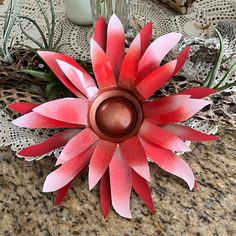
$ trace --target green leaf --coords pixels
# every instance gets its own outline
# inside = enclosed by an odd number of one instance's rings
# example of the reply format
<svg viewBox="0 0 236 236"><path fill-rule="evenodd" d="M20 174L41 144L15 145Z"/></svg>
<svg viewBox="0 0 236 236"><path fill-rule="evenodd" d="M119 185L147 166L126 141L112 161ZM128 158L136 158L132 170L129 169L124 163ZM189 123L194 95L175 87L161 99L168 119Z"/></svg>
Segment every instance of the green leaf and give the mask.
<svg viewBox="0 0 236 236"><path fill-rule="evenodd" d="M20 73L25 73L33 76L34 77L35 77L39 78L45 81L49 81L51 79L52 75L51 73L47 72L38 71L34 70L21 70L17 72Z"/></svg>

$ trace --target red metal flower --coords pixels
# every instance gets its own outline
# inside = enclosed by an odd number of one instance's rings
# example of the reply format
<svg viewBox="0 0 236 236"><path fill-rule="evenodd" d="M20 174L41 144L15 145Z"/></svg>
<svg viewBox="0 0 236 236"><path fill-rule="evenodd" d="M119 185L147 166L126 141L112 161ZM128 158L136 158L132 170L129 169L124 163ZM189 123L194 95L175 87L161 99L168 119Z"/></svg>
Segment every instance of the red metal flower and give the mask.
<svg viewBox="0 0 236 236"><path fill-rule="evenodd" d="M107 25L103 18L99 19L96 25L94 37L91 41L91 55L92 63L97 85L87 72L69 57L58 53L43 51L38 53L66 87L78 97L60 99L42 104L16 103L10 106L13 110L26 114L12 122L17 126L29 128L64 128L65 130L54 135L44 142L24 149L19 154L26 157L40 156L60 147L64 147L55 165L62 165L47 177L43 188L43 192L50 192L57 191L56 204L60 203L74 180L89 166L88 178L90 191L100 180L100 192L101 204L104 216L107 216L110 206L110 200L117 213L124 217L130 218L130 198L132 187L153 214L154 209L149 187L147 183L150 179L149 166L147 157L164 170L185 180L191 191L195 186L195 180L192 170L185 161L175 154L175 152L190 151L184 140L198 141L209 141L216 140L216 137L201 133L183 125L175 124L188 119L210 102L200 99L215 92L213 89L199 88L191 89L175 95L147 101L151 95L169 81L172 76L179 71L184 64L188 56L189 48L184 49L174 61L161 65L161 61L172 48L178 43L182 36L178 33L170 33L158 38L149 45L152 33L152 23L147 24L133 41L125 55L125 36L122 24L114 14Z"/></svg>

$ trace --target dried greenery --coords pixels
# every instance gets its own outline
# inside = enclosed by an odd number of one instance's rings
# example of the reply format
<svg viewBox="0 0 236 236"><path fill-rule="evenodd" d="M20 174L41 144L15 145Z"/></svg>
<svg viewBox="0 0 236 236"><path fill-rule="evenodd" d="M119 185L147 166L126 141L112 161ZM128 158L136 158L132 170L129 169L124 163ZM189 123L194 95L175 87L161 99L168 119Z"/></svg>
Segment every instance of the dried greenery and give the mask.
<svg viewBox="0 0 236 236"><path fill-rule="evenodd" d="M220 32L216 29L215 30L215 31L220 43L219 54L218 52L217 58L214 65L212 69L209 73L207 77L204 82L204 86L208 87L209 88L213 88L219 91L223 91L225 90L233 87L236 86L236 82L226 84L225 81L226 82L227 82L229 78L236 69L236 62L232 64L230 68L228 69L226 73L220 81L215 85L217 76L219 71L220 67L232 58L232 56L228 58L224 58L224 44L222 36ZM222 86L222 84L225 84L225 85Z"/></svg>
<svg viewBox="0 0 236 236"><path fill-rule="evenodd" d="M7 11L6 11L4 24L3 29L3 33L2 38L3 36L3 42L1 46L0 47L0 60L8 64L12 64L14 60L13 59L13 55L12 57L14 45L13 44L13 39L10 43L10 35L19 15L24 1L20 0L10 0Z"/></svg>
<svg viewBox="0 0 236 236"><path fill-rule="evenodd" d="M45 8L44 8L41 0L35 0L43 16L47 30L47 31L46 35L41 28L35 20L29 17L25 16L19 16L19 18L23 19L34 25L35 29L36 28L40 35L41 39L41 41L35 38L31 35L27 33L27 31L23 29L22 24L23 23L20 23L20 27L23 34L30 40L34 43L41 49L43 49L53 51L60 51L61 47L65 45L66 44L60 44L63 33L63 28L61 28L60 34L58 38L56 40L55 35L56 21L54 5L54 0L49 0L50 5L51 21L48 16ZM32 49L32 48L27 45L23 45L26 47Z"/></svg>

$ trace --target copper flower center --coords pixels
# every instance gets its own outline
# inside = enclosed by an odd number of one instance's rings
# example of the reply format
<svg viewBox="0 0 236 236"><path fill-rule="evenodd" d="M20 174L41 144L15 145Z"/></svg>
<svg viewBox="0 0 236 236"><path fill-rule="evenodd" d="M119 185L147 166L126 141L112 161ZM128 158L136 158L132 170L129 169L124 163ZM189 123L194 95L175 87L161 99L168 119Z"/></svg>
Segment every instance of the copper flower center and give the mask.
<svg viewBox="0 0 236 236"><path fill-rule="evenodd" d="M121 142L137 133L139 129L143 119L143 114L141 106L137 98L127 91L118 89L106 91L97 96L91 105L89 118L90 124L94 131L102 138L110 141L117 142Z"/></svg>

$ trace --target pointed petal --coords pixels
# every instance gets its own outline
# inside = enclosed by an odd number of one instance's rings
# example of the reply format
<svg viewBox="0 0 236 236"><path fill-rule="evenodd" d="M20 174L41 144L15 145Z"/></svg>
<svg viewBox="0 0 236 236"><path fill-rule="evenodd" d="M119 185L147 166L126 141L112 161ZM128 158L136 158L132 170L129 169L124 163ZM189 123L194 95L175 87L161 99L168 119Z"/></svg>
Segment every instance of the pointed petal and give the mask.
<svg viewBox="0 0 236 236"><path fill-rule="evenodd" d="M104 89L112 87L116 87L117 85L113 72L111 64L107 56L100 46L92 39L91 40L91 57L93 69L96 79L97 82L100 89Z"/></svg>
<svg viewBox="0 0 236 236"><path fill-rule="evenodd" d="M191 47L189 47L191 46L187 47L180 52L176 59L177 61L176 67L174 72L173 75L177 74L182 68L187 60L190 52Z"/></svg>
<svg viewBox="0 0 236 236"><path fill-rule="evenodd" d="M105 51L106 51L106 47L107 33L107 24L105 20L102 16L100 16L97 21L94 29L94 39L101 48Z"/></svg>
<svg viewBox="0 0 236 236"><path fill-rule="evenodd" d="M149 43L152 37L152 22L147 23L143 28L142 28L140 32L141 40L141 51L140 58L141 58L147 49L149 45Z"/></svg>
<svg viewBox="0 0 236 236"><path fill-rule="evenodd" d="M166 171L184 180L188 185L190 190L194 189L195 181L194 175L192 171L192 170L189 166L184 160L177 156L171 151L168 150L154 145L150 142L147 141L143 139L141 139L141 141L146 152L146 155L153 161L161 168Z"/></svg>
<svg viewBox="0 0 236 236"><path fill-rule="evenodd" d="M105 220L107 216L110 208L111 202L111 196L110 185L109 176L109 172L107 171L103 176L101 179L100 186L100 200L103 213L104 217Z"/></svg>
<svg viewBox="0 0 236 236"><path fill-rule="evenodd" d="M183 94L189 95L192 97L190 98L200 99L215 93L219 91L209 88L194 88L186 90L185 90L177 94L185 95Z"/></svg>
<svg viewBox="0 0 236 236"><path fill-rule="evenodd" d="M101 140L97 143L95 151L91 159L89 167L89 189L91 190L99 181L104 174L108 167L112 157L114 153L117 146L117 144L109 142L110 141Z"/></svg>
<svg viewBox="0 0 236 236"><path fill-rule="evenodd" d="M30 112L12 121L13 124L20 127L29 128L79 128L79 125L73 124L68 123L52 119L41 115L34 112Z"/></svg>
<svg viewBox="0 0 236 236"><path fill-rule="evenodd" d="M140 129L139 134L142 137L157 145L170 150L175 151L185 152L186 151L190 151L189 147L179 138L171 133L152 123L146 120L145 119Z"/></svg>
<svg viewBox="0 0 236 236"><path fill-rule="evenodd" d="M68 141L80 132L80 129L69 129L53 135L45 141L39 144L33 145L26 148L25 148L18 153L20 156L29 157L34 157L43 155L48 153L58 148L62 147L66 145Z"/></svg>
<svg viewBox="0 0 236 236"><path fill-rule="evenodd" d="M65 61L57 59L56 61L61 69L65 74L67 77L76 88L83 93L86 97L91 99L92 98L97 94L98 90L94 81L89 74L85 71L78 65L76 67L72 65Z"/></svg>
<svg viewBox="0 0 236 236"><path fill-rule="evenodd" d="M134 171L132 171L132 183L134 190L140 197L149 209L150 213L153 214L154 212L154 207L153 202L150 191L149 187L145 179L144 179Z"/></svg>
<svg viewBox="0 0 236 236"><path fill-rule="evenodd" d="M68 161L77 156L86 150L94 144L99 139L97 135L89 128L86 128L77 135L75 136L68 142L58 158L57 161L56 165L62 164Z"/></svg>
<svg viewBox="0 0 236 236"><path fill-rule="evenodd" d="M63 54L53 52L49 51L38 51L39 56L43 59L53 72L58 78L72 93L78 97L80 97L84 95L72 84L64 73L59 66L56 60L59 59L67 62L73 65L74 66L78 65L77 64L73 59Z"/></svg>
<svg viewBox="0 0 236 236"><path fill-rule="evenodd" d="M138 137L137 136L133 136L120 144L120 150L122 154L122 155L127 161L130 166L141 176L148 181L150 181L150 175L149 166L147 160L147 156L146 158L145 152L142 146Z"/></svg>
<svg viewBox="0 0 236 236"><path fill-rule="evenodd" d="M213 141L218 140L218 137L211 135L205 134L191 128L183 125L175 124L169 124L167 125L163 125L162 128L172 133L177 136L183 140L198 141Z"/></svg>
<svg viewBox="0 0 236 236"><path fill-rule="evenodd" d="M127 89L131 89L134 87L137 76L138 68L140 57L141 45L141 41L140 34L138 34L131 44L125 57L121 68L119 79L119 86L120 86Z"/></svg>
<svg viewBox="0 0 236 236"><path fill-rule="evenodd" d="M138 84L136 85L136 89L143 98L145 100L148 98L155 92L165 84L167 83L173 74L176 64L176 60L174 60L160 67L154 71L148 76Z"/></svg>
<svg viewBox="0 0 236 236"><path fill-rule="evenodd" d="M140 59L138 77L137 84L160 66L161 62L166 55L171 51L171 49L175 47L180 40L182 36L181 34L172 32L174 33L169 33L158 38L150 45L144 54L141 60Z"/></svg>
<svg viewBox="0 0 236 236"><path fill-rule="evenodd" d="M165 124L181 122L186 120L190 118L198 112L204 107L212 103L210 102L205 100L197 99L188 99L188 100L181 105L181 106L174 110L168 113L158 115L154 117L152 117L152 120L157 124Z"/></svg>
<svg viewBox="0 0 236 236"><path fill-rule="evenodd" d="M107 43L107 49L106 53L111 63L115 77L116 78L118 79L120 71L121 66L122 64L125 51L125 38L124 29L121 22L117 16L113 15L110 19L109 23L108 24Z"/></svg>
<svg viewBox="0 0 236 236"><path fill-rule="evenodd" d="M66 185L57 191L56 196L55 203L57 206L60 205L64 198L71 186L73 182L73 180L71 181Z"/></svg>
<svg viewBox="0 0 236 236"><path fill-rule="evenodd" d="M173 95L171 96L159 98L151 102L148 102L143 105L143 109L145 117L147 118L151 118L157 116L155 115L164 114L170 112L176 109L181 106L184 102L188 100L190 96L188 95Z"/></svg>
<svg viewBox="0 0 236 236"><path fill-rule="evenodd" d="M92 154L94 150L93 146L81 153L77 156L66 163L48 175L45 181L43 188L43 192L53 192L62 188L75 178L88 164Z"/></svg>
<svg viewBox="0 0 236 236"><path fill-rule="evenodd" d="M88 109L89 103L87 99L81 98L63 98L65 99L60 99L48 102L41 105L33 109L33 111L41 115L57 120L74 124L85 125L87 125Z"/></svg>
<svg viewBox="0 0 236 236"><path fill-rule="evenodd" d="M32 109L38 106L40 104L36 104L27 102L15 102L17 103L13 103L8 106L8 107L16 112L23 114L26 114L32 111Z"/></svg>
<svg viewBox="0 0 236 236"><path fill-rule="evenodd" d="M130 199L132 187L132 173L131 169L126 161L122 156L119 150L120 149L117 149L113 156L113 157L109 166L110 174L110 178L111 198L113 207L117 213L123 217L128 218L132 218L130 210Z"/></svg>

